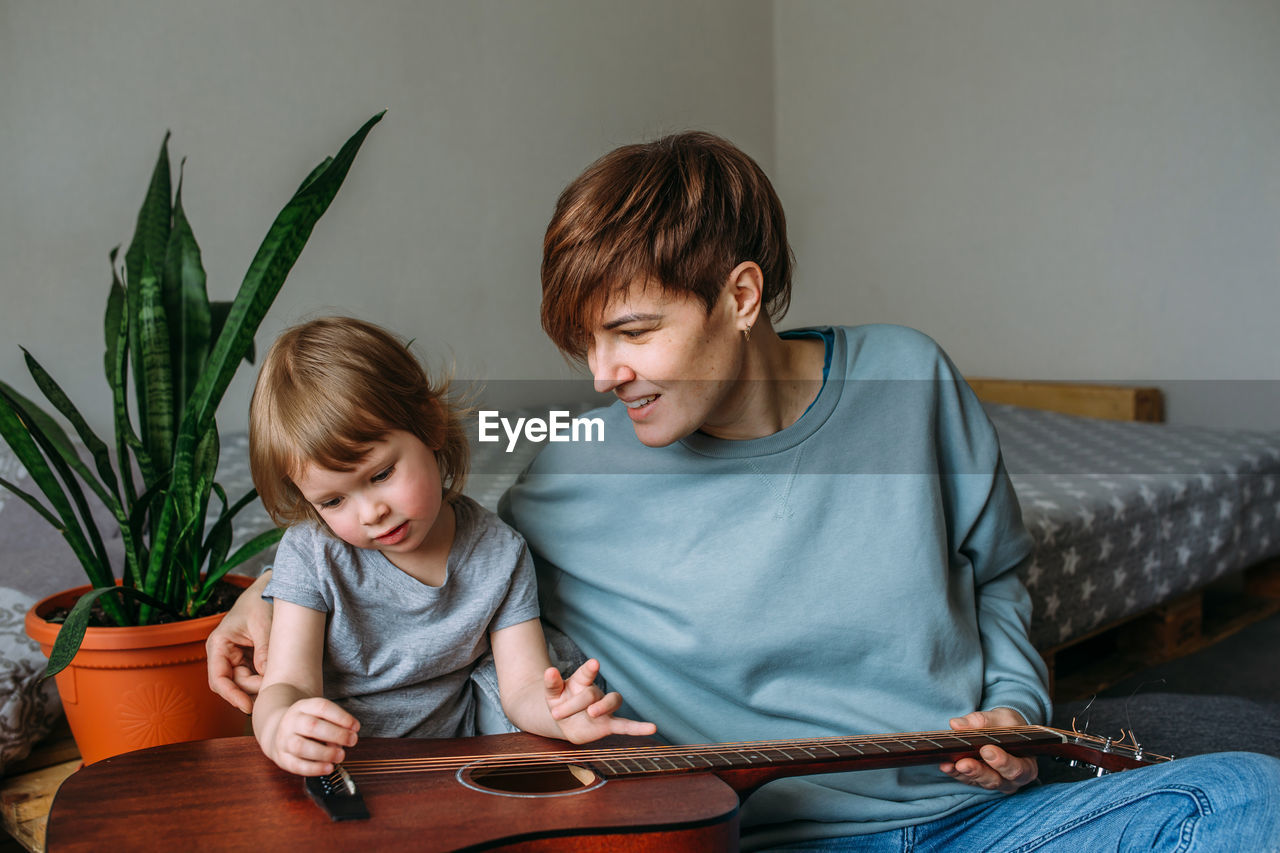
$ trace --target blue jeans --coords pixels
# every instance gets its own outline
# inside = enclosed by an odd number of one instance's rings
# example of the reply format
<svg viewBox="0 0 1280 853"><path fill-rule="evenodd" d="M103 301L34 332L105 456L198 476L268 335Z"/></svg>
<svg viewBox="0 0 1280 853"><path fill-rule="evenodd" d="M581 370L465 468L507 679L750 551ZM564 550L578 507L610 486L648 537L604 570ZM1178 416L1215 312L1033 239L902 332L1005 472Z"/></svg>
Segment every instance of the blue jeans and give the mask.
<svg viewBox="0 0 1280 853"><path fill-rule="evenodd" d="M1083 851L1198 851L1230 853L1262 853L1280 850L1280 759L1252 753L1235 752L1195 756L1084 781L1030 786L1014 795L988 801L934 821L880 833L806 842L775 849L782 850L842 851L966 853L970 851L1054 851L1060 853Z"/></svg>

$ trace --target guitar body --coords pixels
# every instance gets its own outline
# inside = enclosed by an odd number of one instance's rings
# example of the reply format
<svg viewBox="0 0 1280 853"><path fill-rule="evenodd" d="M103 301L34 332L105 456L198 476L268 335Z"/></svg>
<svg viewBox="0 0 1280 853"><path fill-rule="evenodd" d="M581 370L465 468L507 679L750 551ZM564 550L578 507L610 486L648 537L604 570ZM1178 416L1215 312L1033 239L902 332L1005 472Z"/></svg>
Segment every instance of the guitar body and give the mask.
<svg viewBox="0 0 1280 853"><path fill-rule="evenodd" d="M706 773L671 776L597 779L592 786L560 774L547 777L546 786L569 789L532 795L514 795L484 788L483 780L463 784L456 769L381 774L356 777L370 818L335 822L305 793L301 777L285 773L267 759L252 736L172 744L115 756L84 767L65 780L54 799L47 830L47 851L207 850L230 849L383 850L659 851L736 850L739 795L716 776ZM455 740L363 739L347 753L349 765L372 761L573 750L574 746L525 733ZM647 739L615 737L589 747L651 745Z"/></svg>

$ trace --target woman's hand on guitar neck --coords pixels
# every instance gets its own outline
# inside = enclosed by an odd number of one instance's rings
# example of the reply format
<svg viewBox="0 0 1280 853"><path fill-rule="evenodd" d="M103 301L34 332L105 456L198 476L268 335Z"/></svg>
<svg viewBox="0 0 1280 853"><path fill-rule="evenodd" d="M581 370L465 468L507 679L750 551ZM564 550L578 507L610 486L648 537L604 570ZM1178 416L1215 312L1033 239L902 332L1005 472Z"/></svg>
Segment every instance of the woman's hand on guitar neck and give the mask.
<svg viewBox="0 0 1280 853"><path fill-rule="evenodd" d="M1039 772L1035 758L1017 758L995 745L987 745L980 749L981 759L963 758L955 762L945 762L938 766L940 770L953 778L971 785L1005 793L1012 793L1034 780ZM1002 707L984 711L977 711L948 721L952 730L961 731L972 729L1019 726L1028 725L1022 715L1012 709Z"/></svg>

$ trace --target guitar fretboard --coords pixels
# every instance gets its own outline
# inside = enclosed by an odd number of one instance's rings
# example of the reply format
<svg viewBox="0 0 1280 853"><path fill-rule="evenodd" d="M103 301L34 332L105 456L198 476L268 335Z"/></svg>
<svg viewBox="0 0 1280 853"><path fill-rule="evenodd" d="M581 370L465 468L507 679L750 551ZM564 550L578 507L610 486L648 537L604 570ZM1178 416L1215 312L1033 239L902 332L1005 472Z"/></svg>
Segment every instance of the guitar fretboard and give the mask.
<svg viewBox="0 0 1280 853"><path fill-rule="evenodd" d="M974 750L989 744L1005 747L1041 742L1060 742L1063 737L1051 730L1033 727L1002 730L998 732L982 731L961 734L938 732L876 737L830 738L777 742L773 745L749 744L724 744L687 747L669 747L659 752L634 751L627 754L620 751L607 757L592 757L589 764L600 773L611 777L661 774L692 771L711 771L815 762L829 762L893 756L946 754L961 750Z"/></svg>

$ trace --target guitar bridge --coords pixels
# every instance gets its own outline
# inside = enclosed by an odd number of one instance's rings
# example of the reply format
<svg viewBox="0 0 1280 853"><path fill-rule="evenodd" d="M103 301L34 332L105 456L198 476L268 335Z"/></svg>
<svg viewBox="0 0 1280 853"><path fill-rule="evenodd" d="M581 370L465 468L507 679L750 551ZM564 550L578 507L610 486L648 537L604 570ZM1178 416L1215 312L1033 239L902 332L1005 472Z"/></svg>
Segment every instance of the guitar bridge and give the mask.
<svg viewBox="0 0 1280 853"><path fill-rule="evenodd" d="M332 773L326 776L306 777L304 781L304 788L311 797L329 816L332 821L368 819L370 816L362 797L349 773L339 764Z"/></svg>

